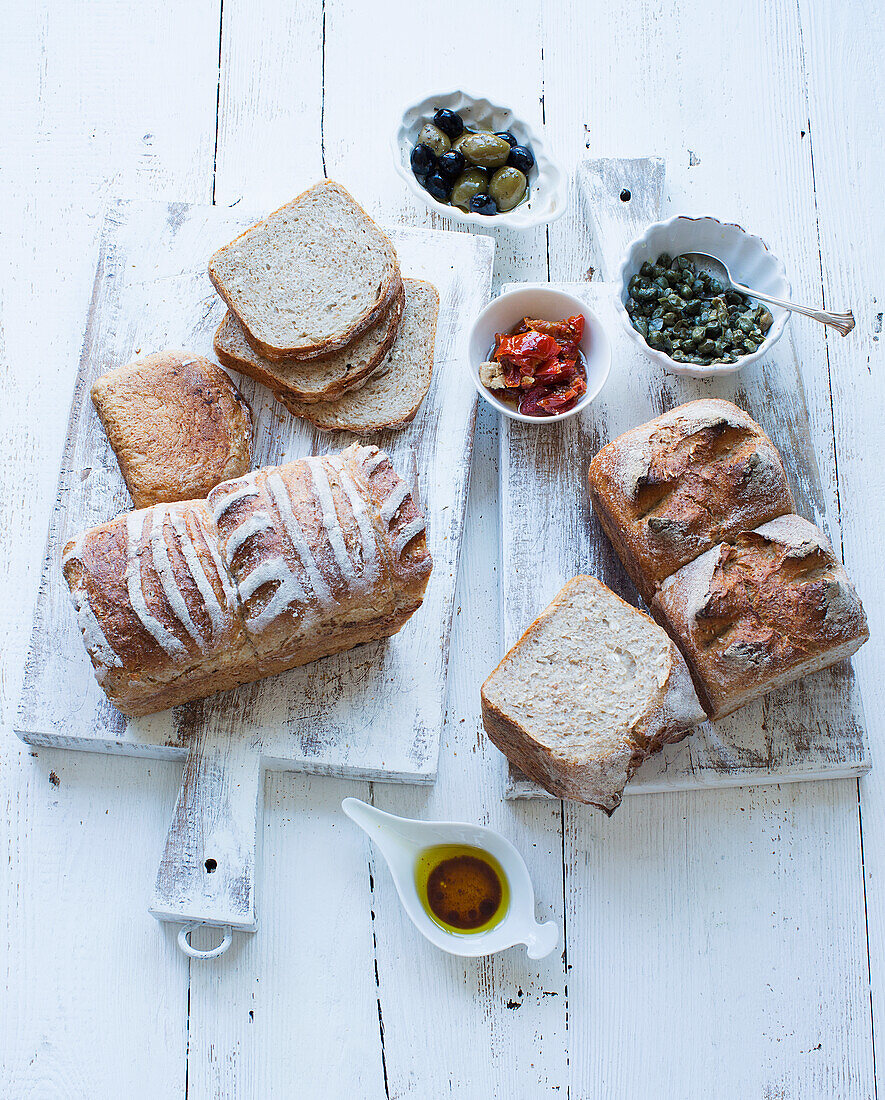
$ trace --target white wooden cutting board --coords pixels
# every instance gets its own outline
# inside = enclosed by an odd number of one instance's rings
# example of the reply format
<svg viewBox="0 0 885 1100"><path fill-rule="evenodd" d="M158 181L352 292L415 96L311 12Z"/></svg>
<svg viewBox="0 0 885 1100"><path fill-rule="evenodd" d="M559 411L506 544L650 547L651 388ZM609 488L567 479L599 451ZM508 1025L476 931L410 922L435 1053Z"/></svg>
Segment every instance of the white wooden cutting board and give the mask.
<svg viewBox="0 0 885 1100"><path fill-rule="evenodd" d="M765 361L714 381L675 377L664 372L637 348L620 326L614 282L561 285L599 314L613 343L611 378L587 412L560 425L527 425L504 418L500 434L500 494L502 554L502 617L504 649L510 647L568 579L580 573L592 573L629 602L640 605L639 598L589 505L586 478L590 459L612 438L676 405L705 396L731 400L760 422L782 454L799 513L828 529L823 490L811 439L804 388L788 329ZM631 794L856 776L869 771L870 761L862 705L850 662L844 662L770 694L715 723L705 723L683 742L668 747L642 765L624 792ZM659 216L664 180L663 162L657 159L588 161L580 166L578 180L596 246L597 275L611 280L627 243ZM508 769L507 797L548 797L547 792L514 769Z"/></svg>
<svg viewBox="0 0 885 1100"><path fill-rule="evenodd" d="M88 395L96 375L135 356L167 347L183 347L212 356L212 337L224 311L205 272L209 254L256 220L250 211L182 204L121 202L111 206L107 216L37 605L31 646L16 729L31 744L183 759L193 738L210 728L230 730L237 745L268 767L371 779L429 782L435 777L442 720L454 592L468 484L476 394L461 364L466 323L488 300L495 243L485 236L407 228L390 230L405 274L435 283L442 298L431 392L408 429L372 437L409 481L415 482L428 516L428 539L435 564L423 606L394 638L362 647L212 699L143 718L127 719L108 703L95 680L69 601L60 566L60 548L77 532L133 507ZM307 454L338 450L353 440L346 433L324 434L285 413L263 386L238 378L255 416L255 465L275 464Z"/></svg>

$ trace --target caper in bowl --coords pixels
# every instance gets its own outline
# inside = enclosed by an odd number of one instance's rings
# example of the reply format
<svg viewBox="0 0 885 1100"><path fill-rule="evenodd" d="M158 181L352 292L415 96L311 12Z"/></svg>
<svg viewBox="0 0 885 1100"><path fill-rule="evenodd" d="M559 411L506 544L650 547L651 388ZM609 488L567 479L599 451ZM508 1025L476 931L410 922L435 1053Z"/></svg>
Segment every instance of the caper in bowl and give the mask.
<svg viewBox="0 0 885 1100"><path fill-rule="evenodd" d="M679 215L651 225L629 245L618 269L618 291L621 320L630 339L651 359L670 373L705 379L742 370L766 356L785 329L790 314L779 307L762 305L726 285L718 284L714 274L704 270L703 260L694 261L696 253L718 257L741 282L775 298L789 299L790 288L783 265L762 239L737 225L714 218Z"/></svg>

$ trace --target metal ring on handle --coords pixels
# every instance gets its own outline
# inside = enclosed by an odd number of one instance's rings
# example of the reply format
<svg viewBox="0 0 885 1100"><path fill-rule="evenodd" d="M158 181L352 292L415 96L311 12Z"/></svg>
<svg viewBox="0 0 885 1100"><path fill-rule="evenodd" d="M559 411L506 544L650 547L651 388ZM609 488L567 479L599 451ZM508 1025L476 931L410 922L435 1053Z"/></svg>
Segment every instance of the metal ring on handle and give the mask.
<svg viewBox="0 0 885 1100"><path fill-rule="evenodd" d="M216 947L204 950L195 948L190 944L189 937L192 932L198 928L207 926L205 922L197 921L184 926L178 932L178 944L183 953L190 957L203 960L213 959L225 953L232 944L232 929L230 925L223 926L224 935L222 940Z"/></svg>

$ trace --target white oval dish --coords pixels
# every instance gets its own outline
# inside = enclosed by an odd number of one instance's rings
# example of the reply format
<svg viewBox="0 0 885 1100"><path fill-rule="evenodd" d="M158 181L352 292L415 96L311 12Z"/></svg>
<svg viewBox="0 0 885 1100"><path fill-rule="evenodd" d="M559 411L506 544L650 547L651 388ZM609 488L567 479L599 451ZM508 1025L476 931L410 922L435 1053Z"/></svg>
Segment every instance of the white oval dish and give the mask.
<svg viewBox="0 0 885 1100"><path fill-rule="evenodd" d="M406 109L391 139L391 145L395 168L415 196L428 208L456 222L489 228L504 227L524 230L554 221L564 213L566 208L566 191L560 171L546 153L543 142L528 124L517 118L510 109L493 104L487 99L473 97L462 91L455 91L430 96ZM409 161L411 150L422 127L439 108L447 108L459 113L468 127L496 132L510 130L519 142L530 146L535 158L535 167L529 175L529 198L512 210L492 216L471 213L433 199L414 176Z"/></svg>
<svg viewBox="0 0 885 1100"><path fill-rule="evenodd" d="M620 265L617 284L622 322L630 338L654 361L673 374L705 378L733 373L763 358L782 335L790 315L789 311L770 306L773 322L766 338L757 350L740 358L734 363L704 365L678 362L662 351L651 348L632 324L624 306L629 295L627 288L630 279L647 259L653 263L662 252L675 256L696 251L704 252L716 257L728 265L734 278L749 286L785 299L790 297L790 287L783 264L772 253L762 239L747 232L737 224L720 222L717 218L679 215L652 225L630 245Z"/></svg>
<svg viewBox="0 0 885 1100"><path fill-rule="evenodd" d="M502 294L487 305L473 323L468 342L468 368L475 387L486 401L504 415L519 421L538 425L558 423L578 414L592 402L604 386L611 368L611 347L604 326L598 317L585 303L571 295L542 284L528 284ZM580 347L584 356L587 375L587 391L571 410L549 417L526 416L498 398L480 382L479 369L493 347L497 333L508 333L525 317L556 321L581 313L585 318L585 328Z"/></svg>
<svg viewBox="0 0 885 1100"><path fill-rule="evenodd" d="M534 913L535 900L533 887L523 858L510 842L493 830L481 826L457 822L428 822L398 817L375 808L353 797L342 800L342 809L369 837L381 851L387 861L400 899L407 914L418 929L429 941L448 953L464 957L480 957L501 951L520 943L525 944L530 958L540 959L552 952L559 942L559 929L555 921L537 922ZM484 932L456 934L448 931L432 920L421 904L415 882L416 862L421 851L439 844L465 844L488 852L499 864L508 880L511 895L507 912L498 924Z"/></svg>

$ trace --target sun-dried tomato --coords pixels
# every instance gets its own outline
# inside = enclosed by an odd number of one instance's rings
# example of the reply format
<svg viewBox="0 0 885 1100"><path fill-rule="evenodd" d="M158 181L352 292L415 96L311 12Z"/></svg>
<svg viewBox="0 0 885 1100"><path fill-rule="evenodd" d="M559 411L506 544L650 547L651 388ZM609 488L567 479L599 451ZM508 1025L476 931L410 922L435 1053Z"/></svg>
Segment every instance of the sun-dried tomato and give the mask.
<svg viewBox="0 0 885 1100"><path fill-rule="evenodd" d="M585 370L579 347L584 332L584 316L577 315L558 322L524 318L510 335L497 334L493 358L501 364L506 390L521 412L530 416L551 416L571 409L587 390Z"/></svg>
<svg viewBox="0 0 885 1100"><path fill-rule="evenodd" d="M584 315L576 315L558 322L551 322L537 319L524 318L522 323L523 331L533 331L551 336L560 344L563 350L576 348L582 339L585 323Z"/></svg>
<svg viewBox="0 0 885 1100"><path fill-rule="evenodd" d="M497 335L494 357L500 362L506 360L517 366L531 368L559 354L560 350L558 342L551 336L531 331L515 335Z"/></svg>

